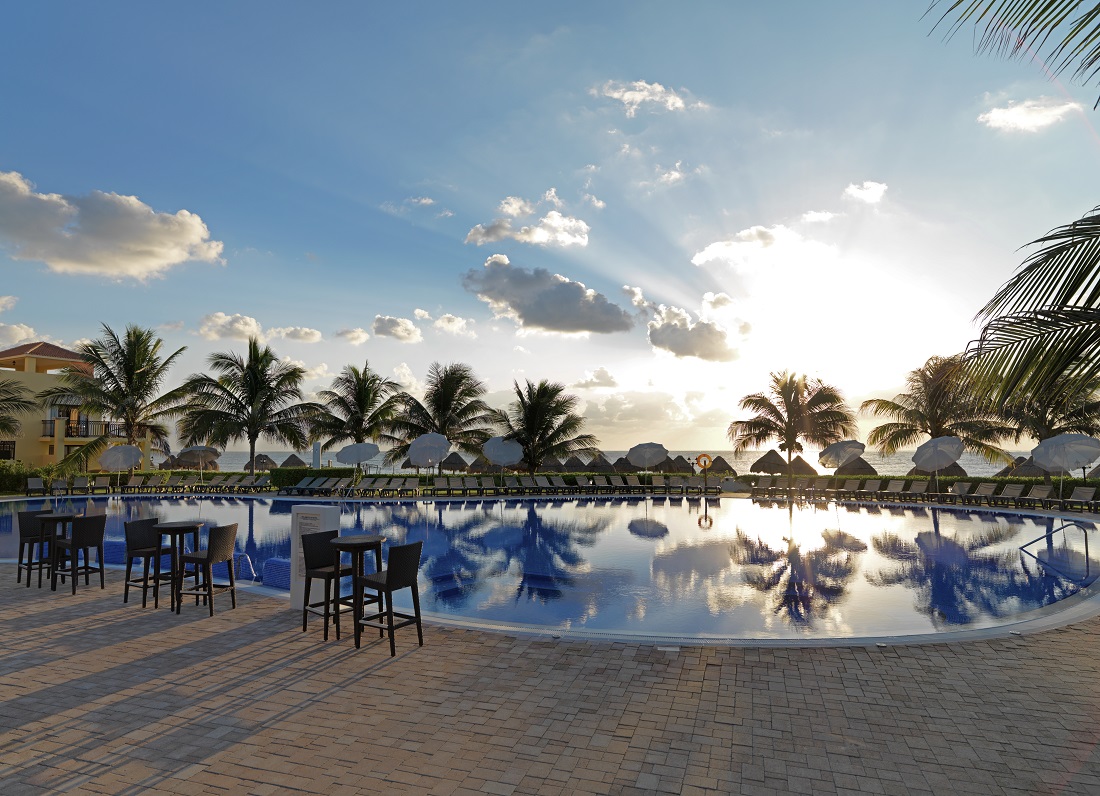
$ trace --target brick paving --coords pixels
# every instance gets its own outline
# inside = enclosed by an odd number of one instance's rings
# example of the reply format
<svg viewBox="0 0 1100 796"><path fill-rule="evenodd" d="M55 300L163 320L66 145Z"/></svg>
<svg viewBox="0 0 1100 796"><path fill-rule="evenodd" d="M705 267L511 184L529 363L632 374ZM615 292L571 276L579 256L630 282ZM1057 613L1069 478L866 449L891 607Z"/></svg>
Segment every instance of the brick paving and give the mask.
<svg viewBox="0 0 1100 796"><path fill-rule="evenodd" d="M415 630L402 631L394 660L386 644L368 636L357 652L349 638L323 643L318 621L304 634L285 601L244 592L234 612L222 596L214 619L190 603L180 616L121 602L121 573L109 571L107 591L81 587L77 596L15 585L14 565L2 564L0 576L0 793L232 794L693 794L726 793L1019 794L1100 793L1100 618L1036 634L947 644L879 647L750 648L686 647L666 651L651 645L551 640L428 625L424 648L416 647Z"/></svg>

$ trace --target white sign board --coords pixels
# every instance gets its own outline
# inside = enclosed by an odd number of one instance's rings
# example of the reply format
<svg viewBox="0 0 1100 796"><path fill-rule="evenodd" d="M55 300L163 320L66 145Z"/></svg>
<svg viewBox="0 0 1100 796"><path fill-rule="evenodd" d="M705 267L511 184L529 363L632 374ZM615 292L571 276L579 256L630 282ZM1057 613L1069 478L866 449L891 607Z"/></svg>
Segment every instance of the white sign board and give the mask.
<svg viewBox="0 0 1100 796"><path fill-rule="evenodd" d="M340 507L320 505L300 504L291 507L292 522L291 527L291 571L290 575L291 597L291 607L300 610L304 607L305 562L300 538L306 534L340 529Z"/></svg>

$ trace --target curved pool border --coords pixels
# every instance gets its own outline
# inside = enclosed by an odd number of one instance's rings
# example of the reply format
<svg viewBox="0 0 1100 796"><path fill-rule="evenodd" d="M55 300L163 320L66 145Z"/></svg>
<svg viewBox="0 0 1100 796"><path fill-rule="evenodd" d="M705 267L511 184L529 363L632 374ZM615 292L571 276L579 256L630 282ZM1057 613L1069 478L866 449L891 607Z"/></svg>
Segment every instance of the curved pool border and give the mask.
<svg viewBox="0 0 1100 796"><path fill-rule="evenodd" d="M593 630L582 628L555 628L519 623L493 622L422 611L425 622L445 627L545 639L650 645L673 650L681 646L709 646L755 648L851 647L918 645L967 642L1034 634L1069 626L1100 616L1100 586L1098 582L1057 603L1024 613L1002 624L978 628L938 631L916 634L852 636L829 638L704 636L621 631ZM390 504L409 503L464 502L466 498L419 496L415 497L339 499L339 503ZM982 507L977 513L1047 518L1053 517L1073 521L1085 516L1032 510L1001 511L996 508ZM235 499L287 499L299 503L332 504L333 498L303 498L266 494L232 494ZM253 583L238 583L238 588L289 602L290 592ZM153 493L130 495L113 494L99 497L130 498L180 498L179 493ZM884 501L853 501L843 501L844 505L898 506L911 508L913 504ZM567 499L619 497L638 500L653 496L622 495L569 495ZM509 497L513 501L536 502L559 499L555 496ZM748 494L724 493L707 498L749 499ZM0 503L27 500L26 496L0 496ZM959 511L956 507L935 505L944 511ZM221 497L214 495L187 495L199 499ZM107 564L108 569L124 569L119 565ZM0 559L4 563L15 563L15 559Z"/></svg>

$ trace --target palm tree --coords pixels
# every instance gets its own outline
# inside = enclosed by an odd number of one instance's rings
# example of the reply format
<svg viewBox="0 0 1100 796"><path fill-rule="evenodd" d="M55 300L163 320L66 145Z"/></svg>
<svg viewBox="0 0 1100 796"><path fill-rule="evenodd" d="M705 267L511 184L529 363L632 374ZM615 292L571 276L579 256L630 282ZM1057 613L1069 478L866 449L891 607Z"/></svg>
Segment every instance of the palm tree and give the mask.
<svg viewBox="0 0 1100 796"><path fill-rule="evenodd" d="M386 459L390 463L398 463L407 455L409 446L416 438L428 433L440 433L461 450L476 455L487 438L495 421L495 414L482 399L486 391L485 385L475 377L470 366L458 362L444 366L434 362L429 369L423 403L407 393L400 394L402 409L391 421L388 432L381 438L392 445Z"/></svg>
<svg viewBox="0 0 1100 796"><path fill-rule="evenodd" d="M327 438L322 447L326 451L343 442L359 443L379 440L401 405L398 395L400 388L396 382L382 376L371 369L368 361L360 368L348 364L332 382L331 387L318 393L325 409L314 419L312 432L315 438Z"/></svg>
<svg viewBox="0 0 1100 796"><path fill-rule="evenodd" d="M761 446L774 438L778 440L780 450L787 453L788 473L790 477L792 456L803 451L802 439L814 445L824 446L852 434L855 429L854 415L847 406L839 389L824 383L819 379L808 380L806 376L785 372L771 374L772 381L769 392L752 394L741 398L740 408L757 413L752 418L731 422L726 432L736 452Z"/></svg>
<svg viewBox="0 0 1100 796"><path fill-rule="evenodd" d="M594 455L597 451L598 439L590 434L580 434L586 420L575 412L577 401L576 396L564 393L564 385L543 380L536 385L527 379L524 389L514 382L515 399L507 409L496 411L496 419L506 438L517 442L522 446L529 473L533 475L544 460L552 456L561 459L579 453Z"/></svg>
<svg viewBox="0 0 1100 796"><path fill-rule="evenodd" d="M153 444L161 450L166 450L169 431L163 420L179 411L179 406L186 394L181 386L162 394L161 390L170 368L186 348L182 347L166 356L162 354L163 341L151 330L129 324L121 338L104 323L102 337L82 345L77 349L83 364L67 368L62 374L61 383L39 393L37 398L48 406L79 406L82 411L98 414L117 424L128 445L137 445L148 433ZM103 450L110 439L110 433L105 433L82 448L81 453L83 461Z"/></svg>
<svg viewBox="0 0 1100 796"><path fill-rule="evenodd" d="M247 440L253 475L257 441L260 437L300 450L308 444L309 422L322 410L318 404L304 402L301 386L305 373L302 367L279 360L271 348L250 337L246 357L230 352L211 354L207 360L212 374L191 375L183 387L191 400L179 423L179 434L187 445L203 443L221 447L237 440Z"/></svg>
<svg viewBox="0 0 1100 796"><path fill-rule="evenodd" d="M29 390L14 380L10 379L0 379L0 435L7 437L12 437L18 434L21 427L20 416L35 410L40 405L33 397Z"/></svg>
<svg viewBox="0 0 1100 796"><path fill-rule="evenodd" d="M1001 407L1000 415L1013 429L1015 442L1025 437L1040 441L1066 433L1077 433L1091 436L1100 435L1100 399L1098 395L1100 383L1082 393L1060 397L1055 395L1035 396L1025 396L1015 399Z"/></svg>
<svg viewBox="0 0 1100 796"><path fill-rule="evenodd" d="M929 437L956 436L962 440L966 449L984 456L989 461L1012 461L1010 456L994 443L1013 432L1011 427L999 420L991 405L976 394L959 354L951 357L931 357L922 367L909 372L906 381L907 390L891 399L872 399L863 402L859 410L876 417L889 417L894 421L875 427L868 436L868 444L878 447L884 456Z"/></svg>

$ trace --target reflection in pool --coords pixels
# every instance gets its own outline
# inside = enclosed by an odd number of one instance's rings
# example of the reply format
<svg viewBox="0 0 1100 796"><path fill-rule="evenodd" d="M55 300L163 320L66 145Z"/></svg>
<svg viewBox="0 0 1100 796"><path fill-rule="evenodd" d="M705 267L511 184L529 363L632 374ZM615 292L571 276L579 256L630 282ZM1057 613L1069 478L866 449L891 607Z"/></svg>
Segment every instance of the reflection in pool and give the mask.
<svg viewBox="0 0 1100 796"><path fill-rule="evenodd" d="M1085 571L1097 572L1100 562L1085 558L1085 533L1052 533L1063 522L1052 518L912 506L832 505L788 507L763 506L741 499L591 499L350 502L341 505L343 529L386 534L389 543L425 542L420 578L424 610L474 622L614 634L708 638L827 638L913 634L998 625L1076 593L1091 577L1073 579L1046 572L1037 557L1021 554L1019 545L1044 537L1047 560L1084 559ZM201 518L210 523L238 522L239 572L272 583L289 556L291 500L232 498L61 499L60 507L108 510L108 560L121 561L122 521L154 514L164 520ZM7 503L0 518L0 557L15 557L10 513L43 504L38 500Z"/></svg>

